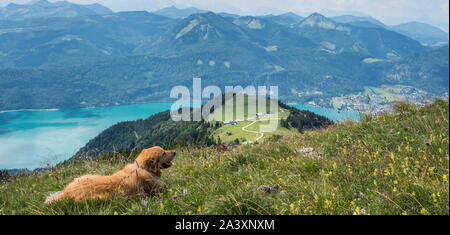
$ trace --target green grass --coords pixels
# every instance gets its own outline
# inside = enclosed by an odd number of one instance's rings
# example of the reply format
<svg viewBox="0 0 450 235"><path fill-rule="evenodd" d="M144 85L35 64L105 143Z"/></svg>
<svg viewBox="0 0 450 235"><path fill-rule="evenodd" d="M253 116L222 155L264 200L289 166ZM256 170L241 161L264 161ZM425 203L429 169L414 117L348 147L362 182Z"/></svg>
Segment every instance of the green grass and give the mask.
<svg viewBox="0 0 450 235"><path fill-rule="evenodd" d="M101 157L94 161L61 166L41 174L19 177L13 181L0 186L0 213L7 214L395 214L449 214L449 115L449 102L439 100L419 109L406 104L396 105L396 113L366 118L359 123L348 122L336 125L325 130L308 131L303 134L290 135L278 140L269 140L259 144L240 146L226 153L217 153L214 148L204 148L178 149L178 155L172 168L164 171L163 178L168 188L156 196L139 196L102 201L95 200L82 203L67 201L47 206L43 203L48 192L60 190L74 178L87 173L109 174L121 168L136 156L132 154L115 154ZM308 158L296 152L297 148L312 147L321 155L320 159ZM284 193L265 193L257 190L258 186L278 184Z"/></svg>
<svg viewBox="0 0 450 235"><path fill-rule="evenodd" d="M294 135L299 133L297 129L291 128L293 129L288 129L281 126L280 122L278 122L278 127L276 131L272 132L264 132L264 136L263 140L267 140L268 139L272 136L277 135L285 136ZM268 125L269 123L269 121L260 121L251 126L245 129L251 131L255 131L259 132L260 130L260 126L263 125Z"/></svg>
<svg viewBox="0 0 450 235"><path fill-rule="evenodd" d="M252 141L256 139L259 135L255 133L246 132L242 130L242 128L252 123L252 121L242 121L244 122L240 122L236 125L225 125L216 130L213 134L213 135L215 139L220 138L222 143L232 143L236 140L234 139L239 139L240 142L248 141ZM228 132L232 132L232 135L230 136L227 135Z"/></svg>
<svg viewBox="0 0 450 235"><path fill-rule="evenodd" d="M259 125L267 125L269 121L265 122L264 121L255 123L247 128L245 129L249 131L242 130L242 128L250 124L255 120L259 120L260 118L253 116L249 117L248 104L248 99L253 99L253 103L257 103L256 97L251 96L247 96L244 100L243 106L237 105L235 99L233 105L233 119L228 121L240 120L237 125L232 125L228 124L221 127L214 132L213 135L215 139L220 139L222 143L231 144L237 139L239 139L240 143L248 141L254 142L260 135L255 133L247 132L252 131L260 132ZM278 115L272 114L266 114L270 109L270 104L268 101L266 104L266 110L260 112L265 113L262 119L284 119L288 118L290 113L289 110L278 107ZM278 128L275 132L271 133L265 133L264 136L260 142L265 140L269 138L274 135L288 135L299 132L295 130L289 130L285 128L282 128L279 123ZM225 110L222 106L214 112L210 117L210 120L226 120L225 114ZM243 110L244 117L237 118L236 112L237 108ZM258 114L258 105L255 109ZM229 132L233 134L229 136L227 133Z"/></svg>
<svg viewBox="0 0 450 235"><path fill-rule="evenodd" d="M254 122L252 121L246 121L240 122L235 125L225 125L216 130L213 134L214 138L216 139L220 138L221 142L226 144L233 143L237 138L241 142L249 141L253 142L261 135L247 131L259 132L260 132L260 125L268 125L269 121L262 120L257 122L250 126L248 126ZM276 131L272 132L264 133L263 138L258 142L264 141L275 135L280 135L285 136L297 134L299 132L295 129L289 129L282 127L278 120L278 127ZM285 119L289 114L288 110L283 110L285 111L279 113L279 118ZM230 137L226 134L231 131L232 135ZM247 126L246 131L242 130L242 128Z"/></svg>
<svg viewBox="0 0 450 235"><path fill-rule="evenodd" d="M213 114L209 116L209 120L214 121L228 121L241 120L254 119L257 112L258 113L265 113L271 110L271 103L276 101L272 101L266 100L266 106L264 110L260 110L260 108L258 105L258 97L252 96L243 95L240 95L233 97L233 103L229 99L229 103L221 106L215 110ZM285 110L279 107L278 110L279 116L286 118L289 116L289 112L286 113L287 110ZM233 114L231 118L226 116L227 107L229 107L225 105L229 105L233 107ZM250 110L256 113L249 114L249 102L257 106ZM243 103L238 103L237 101L238 97L243 100ZM238 116L238 111L236 110L242 111L242 116Z"/></svg>

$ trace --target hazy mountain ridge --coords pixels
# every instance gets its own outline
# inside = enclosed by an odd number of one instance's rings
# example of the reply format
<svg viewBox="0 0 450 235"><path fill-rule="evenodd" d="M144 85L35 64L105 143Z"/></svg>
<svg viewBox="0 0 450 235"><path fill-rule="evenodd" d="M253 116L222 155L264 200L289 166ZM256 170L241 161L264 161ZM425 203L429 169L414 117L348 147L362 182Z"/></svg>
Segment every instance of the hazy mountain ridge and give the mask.
<svg viewBox="0 0 450 235"><path fill-rule="evenodd" d="M369 16L358 16L346 15L343 15L339 16L331 17L331 19L337 22L341 23L345 23L364 22L369 22L375 25L382 27L386 27L386 25L381 22L380 21Z"/></svg>
<svg viewBox="0 0 450 235"><path fill-rule="evenodd" d="M427 24L419 22L410 22L397 25L388 26L377 20L371 17L364 17L360 16L360 17L349 15L344 15L330 18L337 22L351 24L356 26L369 27L379 27L394 31L404 35L420 42L425 45L430 46L439 46L448 45L449 41L449 34L438 28L434 26Z"/></svg>
<svg viewBox="0 0 450 235"><path fill-rule="evenodd" d="M292 28L281 25L265 18L255 17L224 18L212 12L192 15L186 19L174 20L144 12L124 12L101 16L86 16L70 18L60 18L56 21L51 19L32 19L19 22L15 21L0 21L0 67L34 67L38 66L51 67L94 62L113 59L119 57L145 54L149 53L163 56L182 53L182 51L195 52L213 49L217 51L240 50L261 50L272 51L281 50L291 47L302 48L315 46L329 53L342 53L343 51L381 58L396 57L414 53L423 53L425 48L404 36L384 29L372 29L337 23L319 14L313 14ZM376 41L377 35L381 35L380 39Z"/></svg>
<svg viewBox="0 0 450 235"><path fill-rule="evenodd" d="M289 12L284 14L278 15L268 15L258 17L263 19L270 20L281 25L287 26L292 28L293 27L299 23L305 18L303 17L291 12Z"/></svg>
<svg viewBox="0 0 450 235"><path fill-rule="evenodd" d="M341 53L345 51L355 53L361 53L368 56L374 56L378 58L394 59L414 53L422 53L428 50L418 42L398 33L381 28L377 28L359 27L354 25L338 23L318 13L314 13L302 21L298 26L301 35L305 36L314 41L323 45L322 49L331 53Z"/></svg>
<svg viewBox="0 0 450 235"><path fill-rule="evenodd" d="M437 46L448 45L449 41L449 34L436 27L426 24L418 22L410 22L394 26L390 26L389 28L419 41L429 46Z"/></svg>
<svg viewBox="0 0 450 235"><path fill-rule="evenodd" d="M0 56L0 67L50 67L71 65L109 60L135 54L134 50L138 45L155 40L170 27L172 20L164 17L155 15L145 12L122 12L103 16L96 15L66 18L54 18L26 19L22 21L0 21Z"/></svg>
<svg viewBox="0 0 450 235"><path fill-rule="evenodd" d="M28 18L51 17L73 17L89 15L100 15L109 14L113 13L113 11L97 3L88 5L81 5L72 3L65 1L61 1L53 3L49 2L45 0L41 0L36 2L28 4L22 5L11 3L5 7L0 9L0 20L9 19L7 20L12 20Z"/></svg>
<svg viewBox="0 0 450 235"><path fill-rule="evenodd" d="M380 27L397 32L414 39L428 46L439 46L448 45L449 40L447 33L436 27L428 24L417 22L412 22L396 25L387 25L379 20L364 14L356 12L323 11L323 14L332 20L339 23L344 23L362 27L373 27L377 28ZM186 18L192 14L208 12L206 10L191 8L179 9L173 6L157 10L153 13L176 19ZM259 18L263 18L288 27L293 27L305 18L304 17L292 12L288 12L280 15L271 15L255 16ZM219 13L220 16L232 18L236 19L240 17L239 15L226 13ZM311 15L307 13L302 13L302 15Z"/></svg>

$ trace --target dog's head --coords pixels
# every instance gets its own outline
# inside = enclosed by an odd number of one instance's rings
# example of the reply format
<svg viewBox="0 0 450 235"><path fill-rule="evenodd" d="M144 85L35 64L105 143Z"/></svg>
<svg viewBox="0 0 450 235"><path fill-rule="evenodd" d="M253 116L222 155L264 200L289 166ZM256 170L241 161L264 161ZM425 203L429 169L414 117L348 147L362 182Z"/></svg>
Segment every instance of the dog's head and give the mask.
<svg viewBox="0 0 450 235"><path fill-rule="evenodd" d="M136 160L136 164L140 167L150 172L152 172L158 174L160 171L160 169L165 169L170 167L173 165L172 161L175 157L176 153L175 151L167 151L160 147L154 147L147 149L143 150Z"/></svg>

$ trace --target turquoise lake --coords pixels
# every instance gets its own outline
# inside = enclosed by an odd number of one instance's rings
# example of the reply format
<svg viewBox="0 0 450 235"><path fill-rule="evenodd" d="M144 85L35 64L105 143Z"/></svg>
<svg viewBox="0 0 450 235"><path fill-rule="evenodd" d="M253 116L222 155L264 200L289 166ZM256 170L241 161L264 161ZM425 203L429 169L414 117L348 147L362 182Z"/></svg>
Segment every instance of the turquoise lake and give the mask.
<svg viewBox="0 0 450 235"><path fill-rule="evenodd" d="M119 122L128 121L147 118L154 114L170 109L173 103L148 103L142 104L117 106L98 108L88 108L68 110L46 111L19 111L0 113L0 169L10 169L23 168L32 169L49 166L65 160L71 157L91 139L107 128ZM310 111L327 117L335 121L342 121L349 118L355 121L359 121L359 113L353 112L339 112L335 110L326 109L318 107L301 105L293 105L297 108Z"/></svg>
<svg viewBox="0 0 450 235"><path fill-rule="evenodd" d="M348 119L353 120L351 121L359 122L361 118L361 114L359 112L353 111L341 111L314 106L304 105L290 105L300 110L306 110L322 116L324 116L336 122L342 122L347 120Z"/></svg>

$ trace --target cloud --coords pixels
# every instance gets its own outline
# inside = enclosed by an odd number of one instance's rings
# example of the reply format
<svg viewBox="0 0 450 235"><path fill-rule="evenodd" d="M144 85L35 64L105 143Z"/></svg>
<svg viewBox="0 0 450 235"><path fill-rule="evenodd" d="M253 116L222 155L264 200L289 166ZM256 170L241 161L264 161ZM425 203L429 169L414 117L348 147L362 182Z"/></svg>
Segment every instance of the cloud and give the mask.
<svg viewBox="0 0 450 235"><path fill-rule="evenodd" d="M441 4L441 9L445 14L447 17L448 19L449 15L449 3L450 2L446 1L445 2Z"/></svg>

